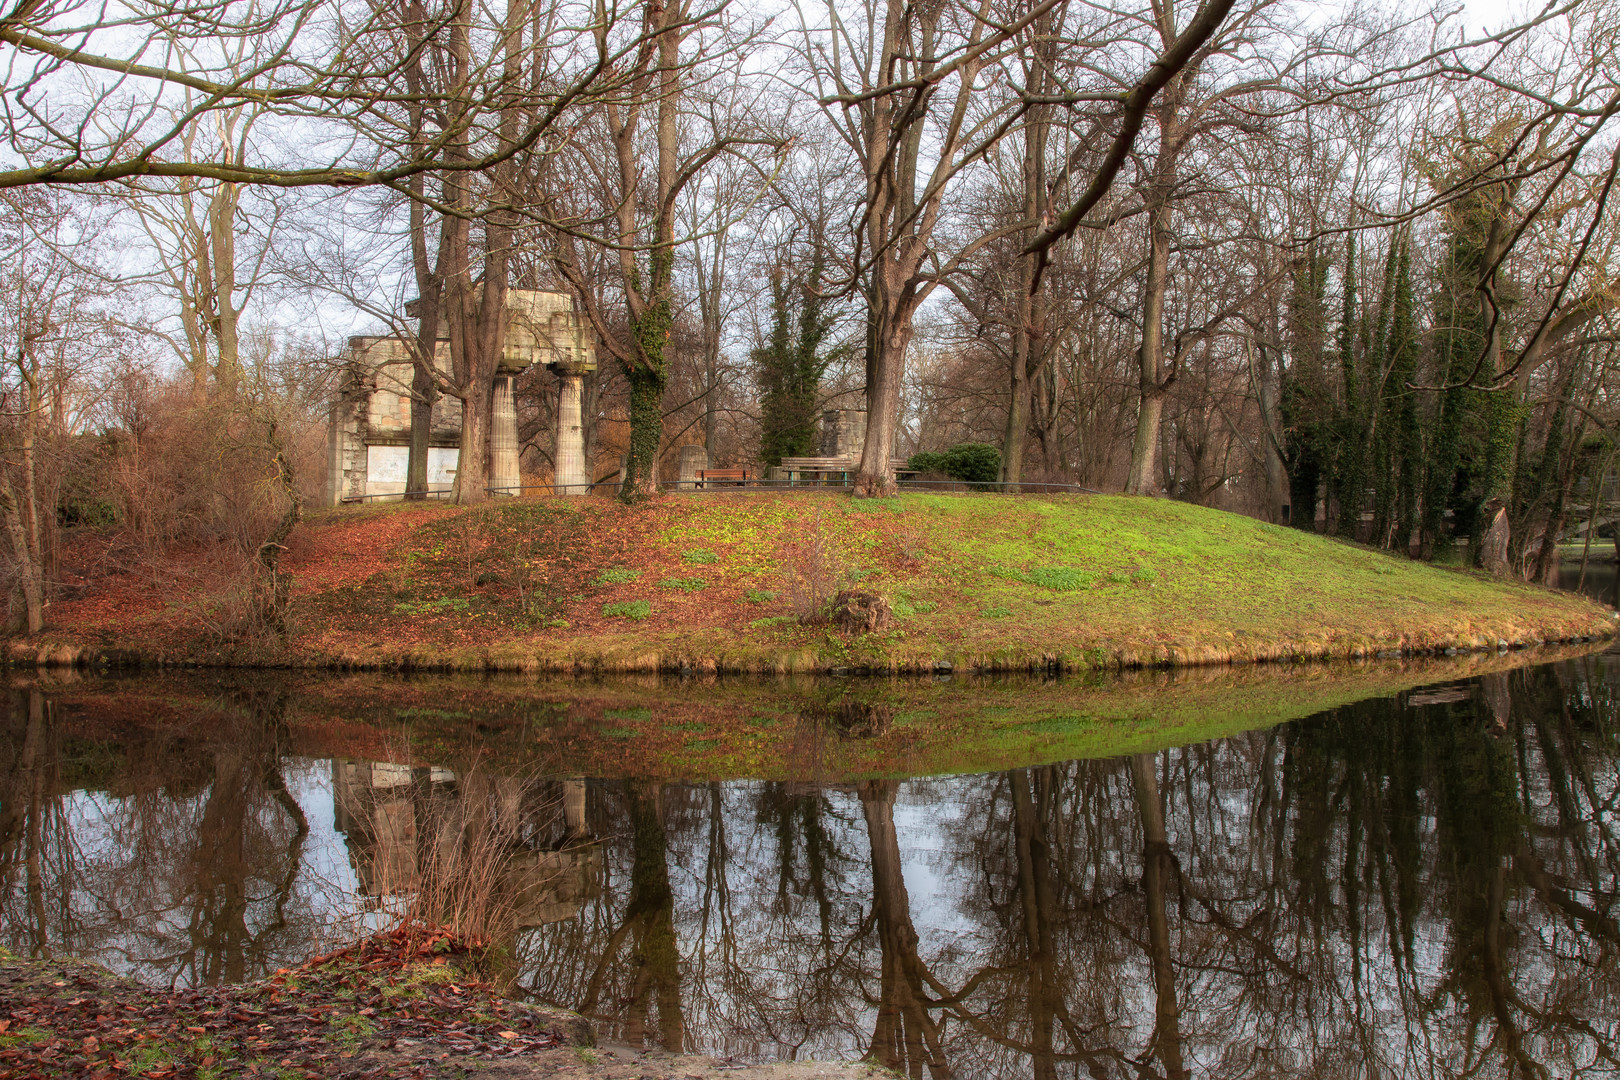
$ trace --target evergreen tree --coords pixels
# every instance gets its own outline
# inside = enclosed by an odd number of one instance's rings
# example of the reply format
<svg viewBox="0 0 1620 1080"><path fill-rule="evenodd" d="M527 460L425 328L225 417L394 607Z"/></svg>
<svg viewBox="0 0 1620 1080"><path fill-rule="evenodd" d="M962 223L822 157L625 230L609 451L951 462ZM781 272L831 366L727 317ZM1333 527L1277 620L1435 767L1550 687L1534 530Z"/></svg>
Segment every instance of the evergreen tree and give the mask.
<svg viewBox="0 0 1620 1080"><path fill-rule="evenodd" d="M1289 363L1280 382L1279 411L1283 427L1283 457L1290 485L1291 525L1307 531L1313 531L1323 473L1332 463L1332 394L1328 384L1324 352L1327 261L1313 245L1295 266L1289 302L1288 349Z"/></svg>
<svg viewBox="0 0 1620 1080"><path fill-rule="evenodd" d="M1338 351L1342 379L1341 402L1335 426L1337 433L1337 462L1335 485L1339 509L1337 531L1340 536L1353 539L1357 536L1364 494L1364 466L1366 454L1366 423L1364 400L1356 353L1357 298L1355 234L1347 235L1342 294L1342 307L1338 338Z"/></svg>
<svg viewBox="0 0 1620 1080"><path fill-rule="evenodd" d="M834 321L820 292L825 257L820 245L816 245L803 282L795 289L781 267L771 276L772 324L767 341L752 354L761 395L762 415L761 456L768 466L778 466L784 457L805 456L814 451L820 380L831 359L823 353L823 345Z"/></svg>

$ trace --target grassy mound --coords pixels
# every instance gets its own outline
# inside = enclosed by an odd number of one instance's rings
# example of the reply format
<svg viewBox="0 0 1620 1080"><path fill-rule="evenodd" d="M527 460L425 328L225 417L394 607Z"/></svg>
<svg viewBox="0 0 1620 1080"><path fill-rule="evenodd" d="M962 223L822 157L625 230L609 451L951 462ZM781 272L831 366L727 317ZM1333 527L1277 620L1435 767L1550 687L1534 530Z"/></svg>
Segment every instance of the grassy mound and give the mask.
<svg viewBox="0 0 1620 1080"><path fill-rule="evenodd" d="M1163 500L1123 497L922 494L857 502L837 493L673 496L631 509L607 499L505 501L473 509L414 505L334 511L303 526L286 561L295 578L294 634L284 646L210 638L206 599L177 592L147 604L57 604L59 635L82 645L128 649L145 656L447 669L812 671L833 669L1064 668L1192 664L1456 649L1611 634L1613 616L1582 597L1404 559L1219 511ZM879 594L895 617L886 629L853 635L808 618L843 588Z"/></svg>

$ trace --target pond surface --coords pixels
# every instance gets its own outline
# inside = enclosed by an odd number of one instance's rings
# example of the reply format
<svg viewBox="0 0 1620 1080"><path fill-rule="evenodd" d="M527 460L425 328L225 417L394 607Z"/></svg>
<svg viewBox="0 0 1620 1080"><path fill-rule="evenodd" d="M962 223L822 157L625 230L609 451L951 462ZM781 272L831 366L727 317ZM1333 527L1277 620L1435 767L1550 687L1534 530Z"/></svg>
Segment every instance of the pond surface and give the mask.
<svg viewBox="0 0 1620 1080"><path fill-rule="evenodd" d="M1061 700L1071 729L1121 694L1118 686L959 681L938 687L641 686L639 707L615 699L567 727L568 689L552 686L503 697L499 716L461 707L503 690L419 681L383 720L352 686L333 697L264 679L23 685L10 691L0 742L0 944L18 953L74 953L164 985L256 978L384 922L414 902L476 910L481 897L503 899L487 922L515 991L585 1012L608 1038L751 1059L874 1057L914 1077L1617 1076L1620 1060L1620 654L1602 653L1529 666L1486 663L1333 675L1384 694L1277 723L1265 695L1320 701L1316 676L1126 683L1142 731L1159 712L1221 711L1224 736L1173 746L1179 726L1154 727L1126 756L1053 759L1075 745L1007 702ZM952 772L945 757L922 755L936 776L870 768L870 759L802 746L927 741L918 702L966 701L998 718L966 761L1029 759L1017 767ZM700 699L747 701L740 714L773 733L767 700L793 701L783 753L714 764L720 721L691 711ZM693 756L693 776L679 776L680 753L646 756L656 731ZM622 749L627 767L614 770L587 731ZM1244 731L1242 706L1268 726Z"/></svg>

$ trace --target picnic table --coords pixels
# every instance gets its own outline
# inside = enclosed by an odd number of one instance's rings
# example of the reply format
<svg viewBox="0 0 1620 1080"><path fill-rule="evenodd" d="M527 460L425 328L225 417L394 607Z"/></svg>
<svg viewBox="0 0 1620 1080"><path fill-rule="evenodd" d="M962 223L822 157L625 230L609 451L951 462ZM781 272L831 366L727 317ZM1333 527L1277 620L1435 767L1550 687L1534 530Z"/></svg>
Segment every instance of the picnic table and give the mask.
<svg viewBox="0 0 1620 1080"><path fill-rule="evenodd" d="M789 484L812 484L849 483L860 466L855 457L783 457L779 466L786 473ZM914 475L916 471L908 469L906 459L890 458L890 466L897 475Z"/></svg>

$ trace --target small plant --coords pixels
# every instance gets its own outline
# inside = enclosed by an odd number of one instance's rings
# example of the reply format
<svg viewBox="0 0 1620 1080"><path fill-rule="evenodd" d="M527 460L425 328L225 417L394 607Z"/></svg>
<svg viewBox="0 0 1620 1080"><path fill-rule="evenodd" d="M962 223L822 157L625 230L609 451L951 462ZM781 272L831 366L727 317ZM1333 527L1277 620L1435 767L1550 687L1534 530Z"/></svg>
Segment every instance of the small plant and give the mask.
<svg viewBox="0 0 1620 1080"><path fill-rule="evenodd" d="M612 567L602 571L593 579L592 584L600 586L632 582L640 578L642 571L626 567Z"/></svg>
<svg viewBox="0 0 1620 1080"><path fill-rule="evenodd" d="M607 603L603 605L602 612L604 616L619 617L640 621L649 617L651 613L651 606L648 600L633 600Z"/></svg>
<svg viewBox="0 0 1620 1080"><path fill-rule="evenodd" d="M691 593L707 587L708 582L702 577L685 578L671 577L662 580L657 584L662 588Z"/></svg>
<svg viewBox="0 0 1620 1080"><path fill-rule="evenodd" d="M746 590L743 597L745 602L754 603L765 603L773 601L777 598L778 594L775 590L767 590L754 588Z"/></svg>
<svg viewBox="0 0 1620 1080"><path fill-rule="evenodd" d="M643 707L624 709L610 709L604 711L603 716L605 720L614 720L640 722L649 722L653 717L652 710Z"/></svg>
<svg viewBox="0 0 1620 1080"><path fill-rule="evenodd" d="M752 621L748 624L751 629L761 629L791 623L796 620L791 616L781 615L761 618Z"/></svg>
<svg viewBox="0 0 1620 1080"><path fill-rule="evenodd" d="M1107 575L1106 581L1110 584L1126 584L1130 582L1130 576L1121 572L1112 572Z"/></svg>
<svg viewBox="0 0 1620 1080"><path fill-rule="evenodd" d="M937 610L938 604L932 601L911 599L909 596L901 595L894 600L891 605L893 613L899 618L909 618L919 614L926 614Z"/></svg>
<svg viewBox="0 0 1620 1080"><path fill-rule="evenodd" d="M445 597L432 600L398 602L394 606L394 614L413 615L437 614L448 612L464 612L470 609L470 603L467 599L459 597Z"/></svg>
<svg viewBox="0 0 1620 1080"><path fill-rule="evenodd" d="M715 552L705 549L691 549L683 552L683 561L688 564L712 564L719 561L719 557Z"/></svg>
<svg viewBox="0 0 1620 1080"><path fill-rule="evenodd" d="M1147 568L1139 568L1133 572L1130 576L1131 581L1138 584L1150 584L1158 580L1159 576L1157 571Z"/></svg>
<svg viewBox="0 0 1620 1080"><path fill-rule="evenodd" d="M1004 605L995 605L984 609L980 612L980 616L984 618L1003 618L1011 616L1011 609Z"/></svg>

